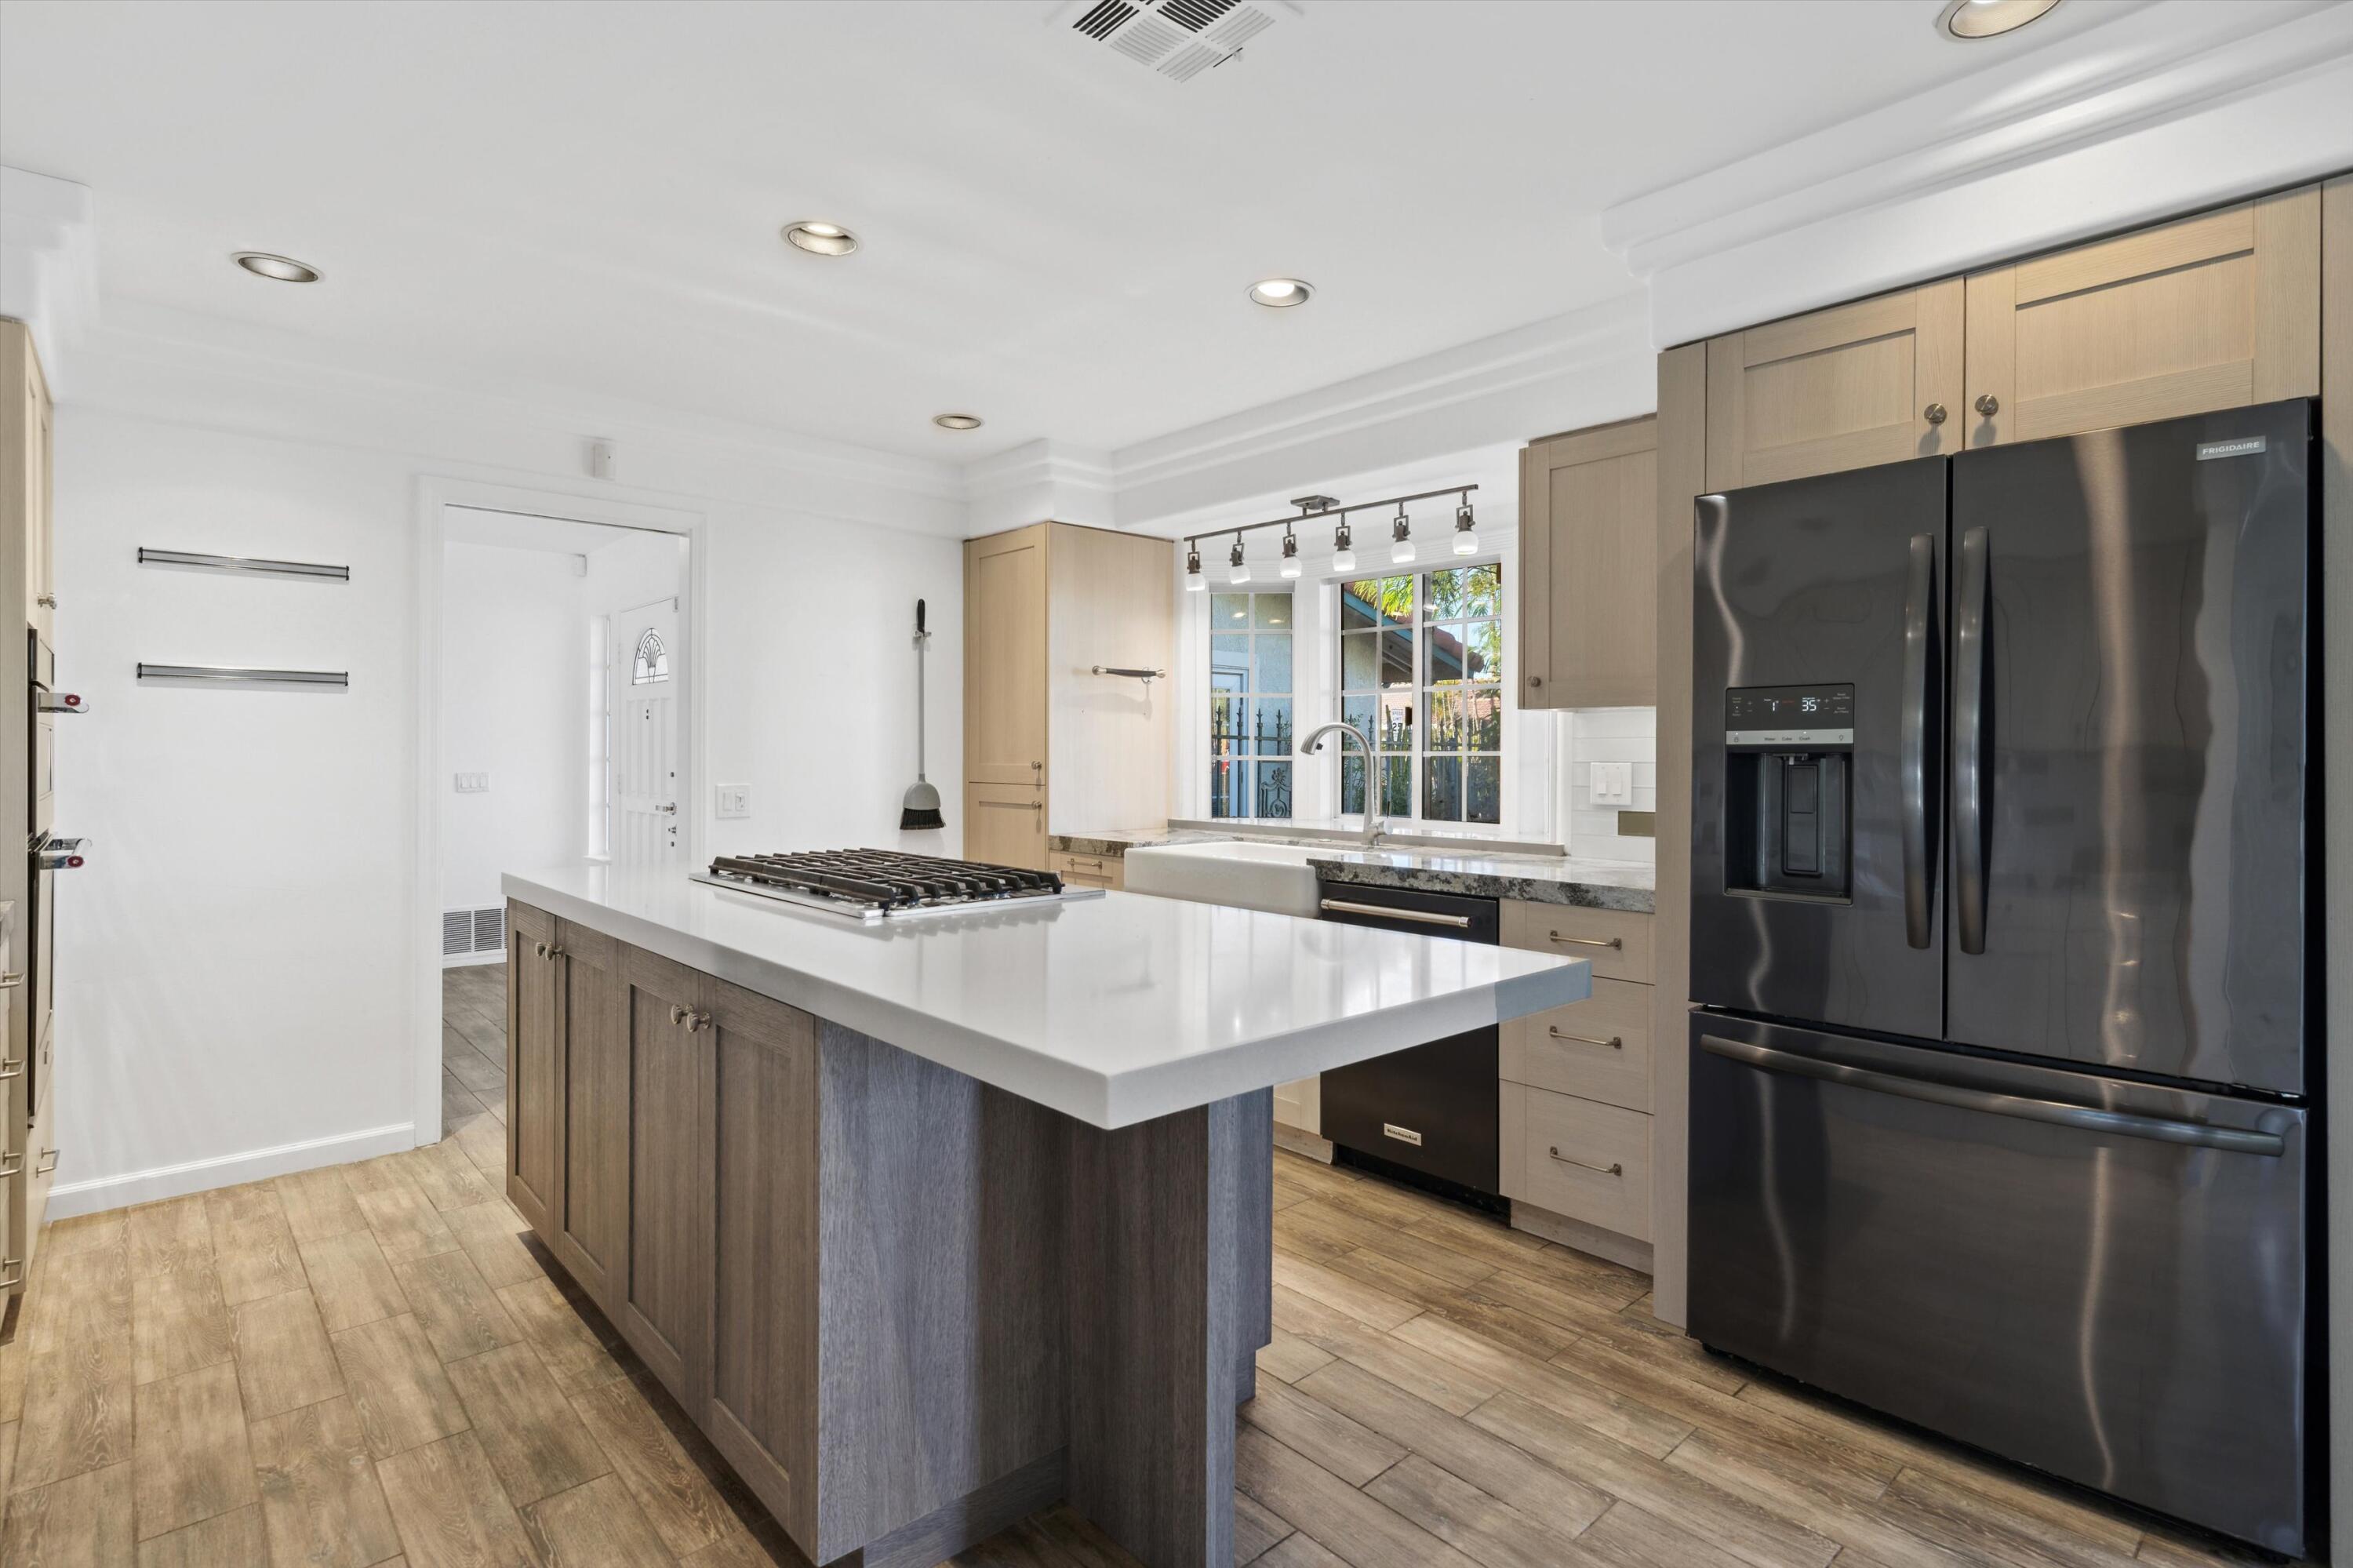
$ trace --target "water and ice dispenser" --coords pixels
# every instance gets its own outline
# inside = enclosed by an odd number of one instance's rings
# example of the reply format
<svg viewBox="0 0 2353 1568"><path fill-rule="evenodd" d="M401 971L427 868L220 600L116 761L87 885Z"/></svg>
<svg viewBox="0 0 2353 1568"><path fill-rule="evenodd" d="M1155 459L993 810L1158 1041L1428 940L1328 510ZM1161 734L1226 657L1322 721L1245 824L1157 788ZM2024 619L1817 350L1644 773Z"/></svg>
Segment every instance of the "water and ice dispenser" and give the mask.
<svg viewBox="0 0 2353 1568"><path fill-rule="evenodd" d="M1855 687L1850 683L1798 686L1732 688L1725 694L1725 876L1727 890L1769 896L1847 900L1851 895L1851 768L1853 749Z"/></svg>

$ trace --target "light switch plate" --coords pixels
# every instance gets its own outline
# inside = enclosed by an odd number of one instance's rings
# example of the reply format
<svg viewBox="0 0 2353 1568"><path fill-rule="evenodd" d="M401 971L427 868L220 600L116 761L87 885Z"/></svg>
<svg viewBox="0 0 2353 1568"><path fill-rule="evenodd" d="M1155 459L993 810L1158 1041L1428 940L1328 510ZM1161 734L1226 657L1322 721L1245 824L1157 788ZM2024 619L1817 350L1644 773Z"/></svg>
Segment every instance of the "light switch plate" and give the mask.
<svg viewBox="0 0 2353 1568"><path fill-rule="evenodd" d="M487 792L490 788L490 775L486 772L459 772L454 777L455 792L465 793Z"/></svg>
<svg viewBox="0 0 2353 1568"><path fill-rule="evenodd" d="M750 788L748 784L722 784L715 787L715 817L720 820L747 819L750 814Z"/></svg>
<svg viewBox="0 0 2353 1568"><path fill-rule="evenodd" d="M1620 761L1615 762L1596 761L1590 765L1591 774L1589 789L1591 803L1598 806L1615 805L1629 805L1632 804L1631 763Z"/></svg>

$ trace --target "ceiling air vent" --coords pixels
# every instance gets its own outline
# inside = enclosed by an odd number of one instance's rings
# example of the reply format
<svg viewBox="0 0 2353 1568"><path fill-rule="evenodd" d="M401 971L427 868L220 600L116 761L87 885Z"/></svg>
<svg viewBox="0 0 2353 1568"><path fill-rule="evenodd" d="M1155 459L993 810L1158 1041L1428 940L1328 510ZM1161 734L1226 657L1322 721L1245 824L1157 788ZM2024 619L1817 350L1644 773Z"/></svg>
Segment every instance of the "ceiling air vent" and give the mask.
<svg viewBox="0 0 2353 1568"><path fill-rule="evenodd" d="M1274 16L1241 0L1100 0L1071 23L1072 29L1180 83L1232 58L1250 40L1273 23Z"/></svg>

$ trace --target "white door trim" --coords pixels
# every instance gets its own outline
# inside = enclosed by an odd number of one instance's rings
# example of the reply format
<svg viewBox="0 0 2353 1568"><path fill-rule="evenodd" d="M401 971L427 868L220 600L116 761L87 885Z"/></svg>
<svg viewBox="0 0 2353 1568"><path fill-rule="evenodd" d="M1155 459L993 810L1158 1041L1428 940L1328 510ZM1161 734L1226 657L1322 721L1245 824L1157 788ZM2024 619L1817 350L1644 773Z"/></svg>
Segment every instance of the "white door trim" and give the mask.
<svg viewBox="0 0 2353 1568"><path fill-rule="evenodd" d="M415 854L407 891L410 932L413 1139L419 1147L440 1140L440 878L439 786L445 776L439 737L438 691L445 505L460 505L674 534L690 540L683 638L689 657L688 704L681 717L680 754L688 760L688 782L699 791L707 754L707 682L701 678L706 645L707 535L704 514L614 499L607 494L515 486L425 473L418 478L413 571L416 771L410 805ZM681 798L690 866L703 861L705 824L700 800Z"/></svg>

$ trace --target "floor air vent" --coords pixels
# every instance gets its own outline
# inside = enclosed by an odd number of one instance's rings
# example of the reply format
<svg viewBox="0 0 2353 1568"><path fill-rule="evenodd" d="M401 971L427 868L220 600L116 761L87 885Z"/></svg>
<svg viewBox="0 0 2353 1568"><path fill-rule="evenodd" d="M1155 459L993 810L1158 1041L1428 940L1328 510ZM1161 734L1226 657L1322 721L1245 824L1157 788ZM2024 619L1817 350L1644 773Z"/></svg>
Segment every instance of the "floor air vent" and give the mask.
<svg viewBox="0 0 2353 1568"><path fill-rule="evenodd" d="M449 958L502 950L504 939L504 906L495 906L480 908L444 911L442 935L442 957Z"/></svg>
<svg viewBox="0 0 2353 1568"><path fill-rule="evenodd" d="M1180 83L1228 59L1276 19L1270 12L1239 0L1102 0L1083 11L1071 24L1072 29Z"/></svg>

